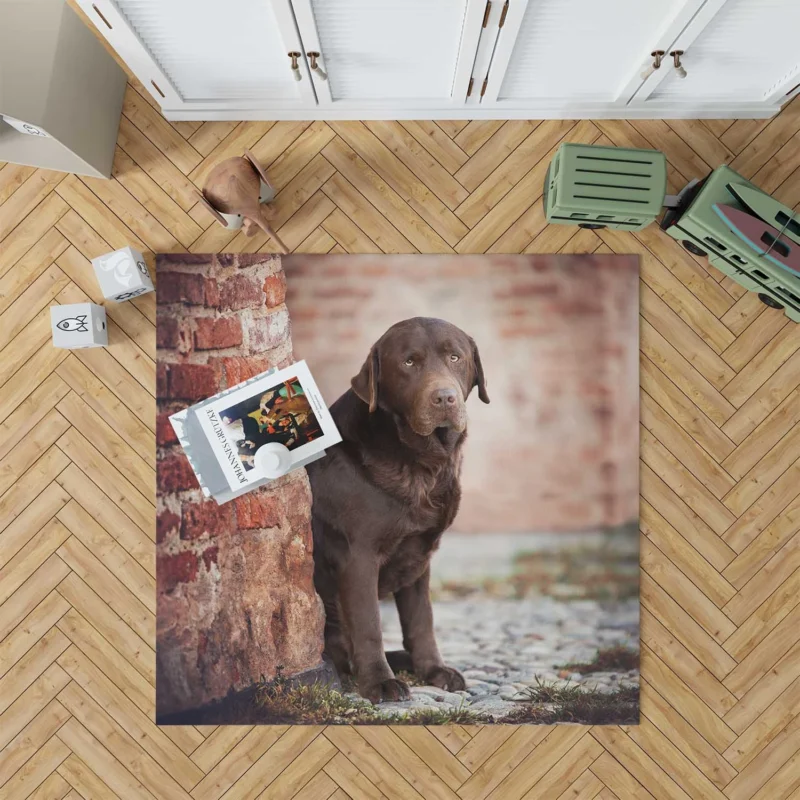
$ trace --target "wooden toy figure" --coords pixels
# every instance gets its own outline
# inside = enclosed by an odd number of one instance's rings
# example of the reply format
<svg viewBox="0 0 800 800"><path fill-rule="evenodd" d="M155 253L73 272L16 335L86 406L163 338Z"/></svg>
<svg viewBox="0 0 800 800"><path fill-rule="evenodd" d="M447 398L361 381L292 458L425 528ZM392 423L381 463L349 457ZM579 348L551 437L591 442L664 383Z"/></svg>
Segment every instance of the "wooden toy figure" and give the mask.
<svg viewBox="0 0 800 800"><path fill-rule="evenodd" d="M274 211L265 204L274 198L274 191L264 171L250 152L246 150L244 156L226 159L216 166L209 174L203 189L201 200L213 216L226 228L235 229L242 227L247 236L253 236L259 227L277 243L280 251L287 254L288 250L269 223Z"/></svg>

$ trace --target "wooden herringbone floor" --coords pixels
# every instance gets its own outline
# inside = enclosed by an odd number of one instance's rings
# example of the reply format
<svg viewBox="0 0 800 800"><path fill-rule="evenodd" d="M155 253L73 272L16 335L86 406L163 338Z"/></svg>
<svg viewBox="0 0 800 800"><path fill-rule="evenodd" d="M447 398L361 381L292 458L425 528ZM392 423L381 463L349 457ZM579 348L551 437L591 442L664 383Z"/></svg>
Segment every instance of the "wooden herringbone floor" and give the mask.
<svg viewBox="0 0 800 800"><path fill-rule="evenodd" d="M0 729L0 794L4 798L303 798L503 799L528 798L714 798L776 800L800 795L800 330L652 227L638 234L546 226L540 195L545 168L560 140L661 148L669 157L671 190L725 161L791 206L800 202L800 100L772 121L319 122L167 123L135 83L128 87L112 181L89 180L7 164L0 169ZM269 247L264 237L230 236L197 205L194 190L214 163L247 147L257 155L278 187L276 228L291 248L306 252L633 252L641 255L642 718L640 727L470 728L163 728L154 726L154 296L109 306L110 347L69 353L51 347L48 305L99 297L88 258L127 244L151 252L240 250Z"/></svg>

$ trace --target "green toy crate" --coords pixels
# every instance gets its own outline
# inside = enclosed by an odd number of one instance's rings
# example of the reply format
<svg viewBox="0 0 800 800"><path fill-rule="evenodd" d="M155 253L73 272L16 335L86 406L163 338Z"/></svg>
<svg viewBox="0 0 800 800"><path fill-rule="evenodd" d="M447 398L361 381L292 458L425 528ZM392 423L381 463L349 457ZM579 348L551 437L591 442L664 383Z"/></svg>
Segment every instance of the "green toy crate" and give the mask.
<svg viewBox="0 0 800 800"><path fill-rule="evenodd" d="M544 186L544 206L548 223L575 224L585 228L599 228L606 227L624 230L640 230L655 220L662 208L666 191L666 158L660 151L565 143L560 146L548 169Z"/></svg>
<svg viewBox="0 0 800 800"><path fill-rule="evenodd" d="M775 308L783 308L787 316L795 322L800 322L800 278L757 254L729 228L713 209L713 204L726 204L747 212L737 198L726 186L730 183L742 184L759 189L728 166L720 166L701 182L681 193L679 207L667 211L660 226L667 234L681 242L688 251L699 256L708 256L711 264L750 291L757 292L763 303Z"/></svg>

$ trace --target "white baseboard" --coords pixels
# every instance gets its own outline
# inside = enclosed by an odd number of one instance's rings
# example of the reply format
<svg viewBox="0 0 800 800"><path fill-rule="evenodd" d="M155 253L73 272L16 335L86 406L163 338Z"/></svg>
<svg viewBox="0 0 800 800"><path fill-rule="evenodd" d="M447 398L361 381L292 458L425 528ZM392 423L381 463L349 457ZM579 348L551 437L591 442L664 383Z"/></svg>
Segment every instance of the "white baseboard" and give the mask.
<svg viewBox="0 0 800 800"><path fill-rule="evenodd" d="M162 110L166 118L171 121L276 120L373 120L432 119L678 119L766 119L778 114L781 106L761 103L665 104L649 104L640 107L612 105L548 106L517 108L483 108L479 106L402 108L387 106L340 107L332 106L312 108L262 109L246 108L236 109L207 106L198 103L196 106Z"/></svg>

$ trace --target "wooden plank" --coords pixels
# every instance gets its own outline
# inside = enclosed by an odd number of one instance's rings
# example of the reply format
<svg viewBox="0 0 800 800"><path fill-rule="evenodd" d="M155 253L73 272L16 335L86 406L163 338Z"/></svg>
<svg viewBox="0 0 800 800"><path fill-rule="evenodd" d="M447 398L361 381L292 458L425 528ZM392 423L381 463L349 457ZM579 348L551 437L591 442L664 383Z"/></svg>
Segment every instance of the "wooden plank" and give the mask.
<svg viewBox="0 0 800 800"><path fill-rule="evenodd" d="M51 264L34 280L0 316L0 348L6 347L13 338L30 322L41 309L49 304L69 282L68 278L57 265Z"/></svg>
<svg viewBox="0 0 800 800"><path fill-rule="evenodd" d="M25 731L29 736L35 731L43 731L43 739L49 738L54 721L65 715L54 696L69 682L69 676L56 664L51 664L0 716L0 745L3 753L2 766L4 779L15 770L14 761L16 751L27 747Z"/></svg>
<svg viewBox="0 0 800 800"><path fill-rule="evenodd" d="M707 560L643 498L640 504L640 531L666 555L670 563L679 568L693 583L701 591L720 608L737 593L735 588L722 577Z"/></svg>
<svg viewBox="0 0 800 800"><path fill-rule="evenodd" d="M640 700L644 717L641 727L649 733L655 728L661 732L668 742L673 744L683 756L690 761L719 789L724 788L736 774L736 769L707 742L692 725L683 718L646 680L642 680ZM659 752L659 746L645 746L645 750L652 754ZM626 729L627 733L638 742L634 728Z"/></svg>
<svg viewBox="0 0 800 800"><path fill-rule="evenodd" d="M113 538L142 565L151 576L155 576L155 556L151 535L147 532L143 532L127 514L122 510L75 464L71 464L58 476L57 481L69 494Z"/></svg>
<svg viewBox="0 0 800 800"><path fill-rule="evenodd" d="M385 121L368 121L363 124L393 152L418 179L409 181L406 189L415 199L419 199L414 184L421 182L428 186L443 203L451 210L465 200L469 193L465 188L408 133L400 123ZM455 232L460 230L460 235L456 236L456 240L466 232L466 227L459 220L454 219ZM385 169L387 156L382 159L376 159L376 163ZM356 149L359 153L363 146L363 138ZM401 169L397 171L398 176L405 175ZM341 129L333 128L342 135Z"/></svg>
<svg viewBox="0 0 800 800"><path fill-rule="evenodd" d="M324 184L323 191L352 222L355 215L359 221L353 224L358 228L385 253L394 253L413 252L414 246L366 200L350 182L337 173Z"/></svg>
<svg viewBox="0 0 800 800"><path fill-rule="evenodd" d="M7 800L24 800L32 795L35 790L42 785L57 768L71 754L69 749L58 737L52 736L3 787L3 797Z"/></svg>
<svg viewBox="0 0 800 800"><path fill-rule="evenodd" d="M133 160L129 155L117 147L112 170L112 175L147 211L155 219L184 247L188 247L204 230L145 172Z"/></svg>
<svg viewBox="0 0 800 800"><path fill-rule="evenodd" d="M400 123L443 167L453 174L470 158L453 140L443 127L453 131L456 127L460 129L466 126L467 121L457 121L453 123L438 123L430 121L415 121L405 120Z"/></svg>
<svg viewBox="0 0 800 800"><path fill-rule="evenodd" d="M155 486L155 473L151 466L133 450L122 436L74 392L69 392L56 406L62 415L85 437L92 440L94 446L103 456L115 465L141 494L154 505L156 501Z"/></svg>
<svg viewBox="0 0 800 800"><path fill-rule="evenodd" d="M69 749L79 758L100 781L108 786L115 795L126 800L156 800L153 795L77 720L74 716L63 726L58 735L60 739L69 745ZM91 785L91 781L84 775L84 779Z"/></svg>
<svg viewBox="0 0 800 800"><path fill-rule="evenodd" d="M153 641L155 637L155 621L154 616L117 577L96 558L80 541L73 537L65 542L58 551L62 560L118 614L121 619L145 641Z"/></svg>
<svg viewBox="0 0 800 800"><path fill-rule="evenodd" d="M53 262L69 244L55 228L50 228L44 235L0 280L0 314L6 310Z"/></svg>
<svg viewBox="0 0 800 800"><path fill-rule="evenodd" d="M71 427L58 441L58 446L79 468L83 472L135 522L143 532L154 537L154 508L138 490L75 429Z"/></svg>
<svg viewBox="0 0 800 800"><path fill-rule="evenodd" d="M35 171L0 207L0 242L5 239L16 226L20 220L24 218L43 201L64 178L64 173L41 169Z"/></svg>
<svg viewBox="0 0 800 800"><path fill-rule="evenodd" d="M85 800L105 800L105 798L117 798L118 796L73 753L58 767L58 773L73 787L73 792ZM68 796L69 800L74 799Z"/></svg>
<svg viewBox="0 0 800 800"><path fill-rule="evenodd" d="M91 622L92 626L118 651L126 658L129 665L133 667L151 686L155 684L156 668L155 654L150 644L146 642L104 602L103 598L89 587L76 573L72 572L57 586L57 594L69 603L73 609Z"/></svg>
<svg viewBox="0 0 800 800"><path fill-rule="evenodd" d="M59 695L60 702L95 736L101 739L112 754L149 788L151 783L158 797L178 797L184 800L189 796L186 792L202 777L202 771L170 741L158 727L129 700L77 647L73 646L60 658L60 664L74 679Z"/></svg>
<svg viewBox="0 0 800 800"><path fill-rule="evenodd" d="M128 119L165 155L185 174L190 173L202 160L200 154L178 133L167 122L129 83L126 91L123 106L123 115Z"/></svg>
<svg viewBox="0 0 800 800"><path fill-rule="evenodd" d="M51 193L30 213L25 217L21 219L13 230L2 242L3 246L0 250L0 275L4 275L27 253L33 248L48 231L69 209L67 203L55 193Z"/></svg>
<svg viewBox="0 0 800 800"><path fill-rule="evenodd" d="M428 210L431 201L427 197L425 203L407 202L387 181L371 168L369 164L349 146L337 138L327 145L322 152L326 159L394 225L412 244L423 252L444 253L452 252L452 248L442 236L428 222L433 218Z"/></svg>

